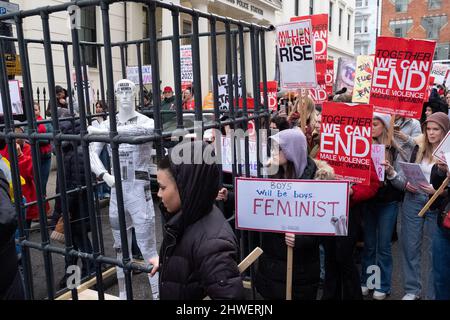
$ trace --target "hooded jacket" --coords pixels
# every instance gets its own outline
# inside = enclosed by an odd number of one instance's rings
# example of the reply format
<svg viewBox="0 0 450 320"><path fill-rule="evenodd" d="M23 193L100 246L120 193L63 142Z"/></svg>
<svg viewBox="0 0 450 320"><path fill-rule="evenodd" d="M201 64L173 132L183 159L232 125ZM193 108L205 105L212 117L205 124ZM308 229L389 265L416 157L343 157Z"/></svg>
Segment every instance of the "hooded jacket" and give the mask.
<svg viewBox="0 0 450 320"><path fill-rule="evenodd" d="M181 211L170 217L164 227L164 238L160 253L160 299L165 300L199 300L208 296L213 299L242 299L244 295L242 280L237 265L239 254L236 238L230 226L219 209L213 205L219 189L219 170L216 164L209 165L202 161L198 164L176 164L170 159L171 164L170 168L171 174L175 178L181 201ZM194 148L194 144L202 150L207 146L200 141L190 142L188 148ZM201 156L203 152L192 152L192 156ZM165 213L166 218L170 215Z"/></svg>
<svg viewBox="0 0 450 320"><path fill-rule="evenodd" d="M287 247L285 241L285 235L278 233L268 233L266 232L262 234L262 242L261 246L264 252L258 261L258 269L256 275L256 287L259 293L266 299L285 299L286 289ZM304 236L296 235L295 240L295 246L293 249L293 284L292 289L293 299L300 300L307 300L316 299L317 291L320 278L319 238L312 236ZM307 152L306 139L302 131L297 129L288 129L280 132L272 137L273 140L277 141L287 160L294 162L295 174L298 179L314 179L317 168L315 162L307 156Z"/></svg>

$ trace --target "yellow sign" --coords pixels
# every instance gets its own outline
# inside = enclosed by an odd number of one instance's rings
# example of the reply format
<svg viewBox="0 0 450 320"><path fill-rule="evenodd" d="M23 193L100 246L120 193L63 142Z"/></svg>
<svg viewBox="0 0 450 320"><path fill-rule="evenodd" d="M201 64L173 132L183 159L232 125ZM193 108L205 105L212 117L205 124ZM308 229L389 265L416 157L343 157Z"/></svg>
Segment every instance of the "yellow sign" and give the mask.
<svg viewBox="0 0 450 320"><path fill-rule="evenodd" d="M357 57L357 64L355 77L354 84L352 102L357 103L369 103L370 92L372 76L374 60L374 56L361 55Z"/></svg>
<svg viewBox="0 0 450 320"><path fill-rule="evenodd" d="M10 76L21 75L21 68L20 59L19 55L10 54L6 54L4 55L5 59L5 63L7 70L7 75Z"/></svg>

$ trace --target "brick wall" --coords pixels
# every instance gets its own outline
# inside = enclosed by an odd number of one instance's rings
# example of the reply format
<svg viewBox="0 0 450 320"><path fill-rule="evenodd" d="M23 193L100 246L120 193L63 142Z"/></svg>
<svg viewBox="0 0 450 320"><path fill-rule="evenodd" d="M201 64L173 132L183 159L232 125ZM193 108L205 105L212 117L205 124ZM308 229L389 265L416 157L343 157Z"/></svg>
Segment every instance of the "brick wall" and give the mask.
<svg viewBox="0 0 450 320"><path fill-rule="evenodd" d="M441 43L450 42L450 0L442 0L442 4L440 9L428 10L428 0L411 0L407 12L401 13L395 12L394 0L383 0L382 5L381 34L387 36L394 36L394 33L389 28L389 22L393 20L408 19L413 19L413 25L406 36L409 38L413 38L426 39L426 34L425 30L421 25L421 17L426 16L439 15L446 14L448 18L448 23L440 30L440 39L436 42Z"/></svg>

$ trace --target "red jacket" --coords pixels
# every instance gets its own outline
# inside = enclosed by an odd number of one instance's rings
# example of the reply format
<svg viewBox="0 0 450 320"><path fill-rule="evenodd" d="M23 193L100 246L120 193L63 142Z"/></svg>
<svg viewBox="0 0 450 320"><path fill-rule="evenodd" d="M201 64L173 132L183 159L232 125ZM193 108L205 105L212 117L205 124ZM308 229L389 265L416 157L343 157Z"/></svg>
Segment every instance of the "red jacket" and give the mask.
<svg viewBox="0 0 450 320"><path fill-rule="evenodd" d="M25 199L27 203L33 202L37 200L36 188L34 182L34 177L33 173L32 160L31 149L30 144L24 143L22 154L18 159L19 173L25 180L25 185L22 186L22 194ZM38 219L39 216L37 204L27 208L26 213L26 220L31 220ZM9 154L6 147L2 150L0 150L0 154L4 157L10 160Z"/></svg>
<svg viewBox="0 0 450 320"><path fill-rule="evenodd" d="M381 185L375 170L373 161L371 161L370 178L370 184L366 186L367 185L356 184L352 186L353 194L350 199L350 208L358 203L368 200L375 196L377 192Z"/></svg>
<svg viewBox="0 0 450 320"><path fill-rule="evenodd" d="M44 141L43 141L39 144L40 146L40 150L41 156L44 155L50 154L52 150L52 148L51 144ZM43 123L39 124L37 129L38 133L47 133L47 128ZM40 121L44 119L40 116L39 116L35 119L38 121Z"/></svg>

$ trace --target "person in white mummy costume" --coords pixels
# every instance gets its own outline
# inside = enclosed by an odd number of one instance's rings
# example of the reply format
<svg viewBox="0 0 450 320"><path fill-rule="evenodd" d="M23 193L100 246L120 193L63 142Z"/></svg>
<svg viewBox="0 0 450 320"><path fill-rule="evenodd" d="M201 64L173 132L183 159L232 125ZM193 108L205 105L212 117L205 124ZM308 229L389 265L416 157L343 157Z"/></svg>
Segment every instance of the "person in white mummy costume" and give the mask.
<svg viewBox="0 0 450 320"><path fill-rule="evenodd" d="M132 233L131 227L135 228L137 243L146 261L158 256L156 247L155 224L155 215L150 186L150 174L152 142L138 145L120 144L119 149L120 170L122 180L123 196L129 252L131 253ZM147 117L135 111L134 104L134 99L136 88L133 82L125 79L118 81L115 85L115 93L119 106L119 111L116 116L117 122L117 132L123 136L137 136L150 135L154 129L154 120ZM111 188L111 194L109 210L109 215L114 241L114 246L118 259L122 259L122 253L118 211L115 184L115 177L108 173L101 161L99 156L105 143L101 142L90 143L90 159L92 171L101 179L105 181ZM123 268L116 267L119 287L119 296L122 300L126 299L125 282ZM88 133L93 134L109 134L110 130L109 121L103 121L99 128L88 126ZM153 300L159 299L158 274L149 278L152 292ZM108 151L111 157L111 148L108 144Z"/></svg>

